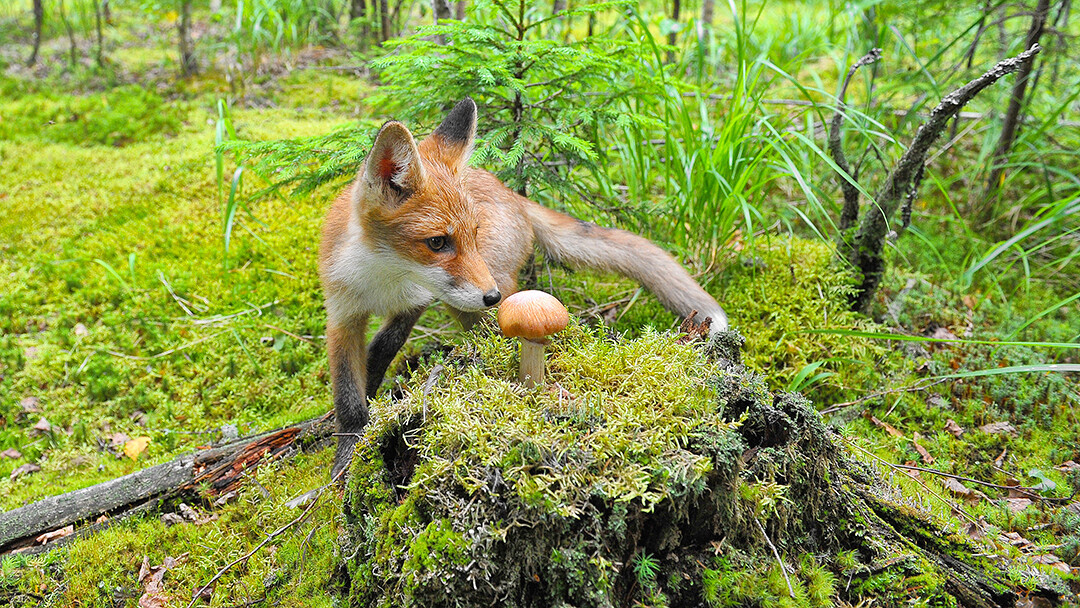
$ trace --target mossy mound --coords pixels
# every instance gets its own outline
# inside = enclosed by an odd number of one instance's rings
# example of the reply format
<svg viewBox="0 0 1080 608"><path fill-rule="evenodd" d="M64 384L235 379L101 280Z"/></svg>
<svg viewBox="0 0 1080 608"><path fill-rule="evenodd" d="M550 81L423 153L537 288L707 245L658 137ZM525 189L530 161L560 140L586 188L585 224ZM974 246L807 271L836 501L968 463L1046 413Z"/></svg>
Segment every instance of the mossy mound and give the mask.
<svg viewBox="0 0 1080 608"><path fill-rule="evenodd" d="M547 385L527 391L515 382L516 344L490 331L479 331L442 361L428 363L406 383L400 399L373 403L373 420L357 448L343 503L346 528L337 579L351 606L575 606L828 605L834 597L858 601L860 594L836 589L834 572L854 581L855 588L899 604L916 597L981 605L1008 602L1012 592L987 576L988 567L966 557L975 551L958 538L935 537L938 528L875 495L870 474L847 457L806 400L797 394L769 392L761 379L737 363L740 336L728 333L705 349L679 343L673 335L649 333L636 340L611 339L598 330L572 325L549 347Z"/></svg>

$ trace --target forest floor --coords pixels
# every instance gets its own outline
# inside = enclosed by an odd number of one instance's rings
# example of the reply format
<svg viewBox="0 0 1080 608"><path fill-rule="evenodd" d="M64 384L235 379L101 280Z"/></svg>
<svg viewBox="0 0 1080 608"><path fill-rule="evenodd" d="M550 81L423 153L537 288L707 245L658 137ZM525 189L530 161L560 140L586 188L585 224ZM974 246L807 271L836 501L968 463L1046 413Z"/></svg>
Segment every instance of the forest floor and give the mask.
<svg viewBox="0 0 1080 608"><path fill-rule="evenodd" d="M0 83L0 511L117 477L219 441L236 429L242 436L319 416L332 408L324 351L324 320L315 262L319 226L335 190L327 186L304 198L263 200L238 213L227 253L222 235L222 200L215 169L216 102L225 85L211 76L168 86L107 86L45 79L13 67ZM945 285L915 260L898 255L879 297L879 322L846 311L849 278L834 269L830 244L769 232L737 241L716 267L694 270L748 340L744 360L777 390L803 390L860 457L899 487L907 498L1010 560L1009 570L1017 582L1064 576L1075 584L1080 558L1080 503L1070 499L1080 483L1080 389L1069 377L1051 373L980 375L979 370L1054 362L1044 349L995 343L1054 299L1036 287L1016 299ZM176 560L165 576L166 606L185 606L193 591L300 513L290 500L327 482L331 447L260 467L230 501L193 496L184 499L195 518L171 524L157 514L140 516L38 556L6 555L0 563L0 598L12 605L132 605L150 591L140 570ZM330 606L328 583L340 522L339 498L331 491L304 521L222 577L212 590L212 605ZM238 138L264 140L319 134L374 112L363 101L371 85L345 72L299 68L263 78L230 113ZM539 280L586 323L607 323L613 331L635 336L645 327L673 329L677 321L631 281L544 265ZM401 358L460 338L448 315L436 307L422 318ZM1068 317L1049 314L1042 324L1014 337L1063 342L1071 337ZM905 463L991 484L1030 486L1047 501L932 473L898 469ZM987 340L989 344L883 341L853 332L895 333L941 339ZM126 50L156 70L166 60Z"/></svg>

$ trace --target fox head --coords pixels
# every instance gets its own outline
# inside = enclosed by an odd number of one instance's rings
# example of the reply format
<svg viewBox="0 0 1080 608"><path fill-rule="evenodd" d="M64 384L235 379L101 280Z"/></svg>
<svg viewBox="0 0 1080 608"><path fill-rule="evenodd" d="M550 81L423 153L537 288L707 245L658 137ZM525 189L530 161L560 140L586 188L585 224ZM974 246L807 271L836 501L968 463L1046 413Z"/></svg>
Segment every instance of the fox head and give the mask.
<svg viewBox="0 0 1080 608"><path fill-rule="evenodd" d="M476 128L476 104L467 98L457 104L436 130L418 145L409 130L400 122L390 121L382 126L360 170L353 201L368 245L383 255L389 255L408 277L454 308L465 311L476 311L493 306L502 298L491 272L481 255L478 240L480 217L472 203L465 185L465 170L472 151Z"/></svg>

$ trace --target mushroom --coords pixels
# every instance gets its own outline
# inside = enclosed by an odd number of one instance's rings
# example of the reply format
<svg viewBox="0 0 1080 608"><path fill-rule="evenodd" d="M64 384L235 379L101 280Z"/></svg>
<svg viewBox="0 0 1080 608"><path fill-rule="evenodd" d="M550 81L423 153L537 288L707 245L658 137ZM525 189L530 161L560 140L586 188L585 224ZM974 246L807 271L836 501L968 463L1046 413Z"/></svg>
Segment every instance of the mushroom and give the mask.
<svg viewBox="0 0 1080 608"><path fill-rule="evenodd" d="M553 296L541 291L528 290L518 292L506 298L500 306L498 312L498 322L505 336L520 338L521 348L519 380L527 386L531 387L543 382L544 366L544 346L550 342L549 336L565 328L569 321L568 312L564 305Z"/></svg>

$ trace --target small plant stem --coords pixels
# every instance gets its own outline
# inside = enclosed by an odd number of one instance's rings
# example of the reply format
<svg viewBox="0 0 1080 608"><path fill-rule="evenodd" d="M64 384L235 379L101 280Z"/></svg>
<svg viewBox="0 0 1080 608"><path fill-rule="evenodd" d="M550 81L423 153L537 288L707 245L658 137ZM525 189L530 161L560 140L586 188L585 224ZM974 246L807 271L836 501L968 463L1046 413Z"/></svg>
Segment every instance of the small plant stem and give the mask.
<svg viewBox="0 0 1080 608"><path fill-rule="evenodd" d="M219 570L212 579L197 589L186 608L192 608L198 601L202 593L209 588L235 565L248 559L275 538L306 519L319 502L322 495L326 489L335 483L347 469L343 469L330 483L319 488L315 496L301 514L288 523L268 535L254 548L244 555L231 562Z"/></svg>
<svg viewBox="0 0 1080 608"><path fill-rule="evenodd" d="M795 595L783 561L780 556L777 549L769 537L762 523L756 517L754 520L763 536L766 542L770 548L781 570L788 588L790 598L795 598Z"/></svg>
<svg viewBox="0 0 1080 608"><path fill-rule="evenodd" d="M519 381L529 387L542 383L544 372L544 345L522 337L521 342L520 362Z"/></svg>
<svg viewBox="0 0 1080 608"><path fill-rule="evenodd" d="M984 224L989 224L994 217L996 209L995 200L1003 179L1007 157L1011 151L1021 123L1020 117L1024 104L1026 91L1033 66L1033 61L1021 62L1003 122L1002 130L991 163L991 169L980 201L979 220ZM1026 37L1025 48L1032 48L1037 46L1042 35L1050 8L1050 0L1039 0L1034 12L1029 30Z"/></svg>

